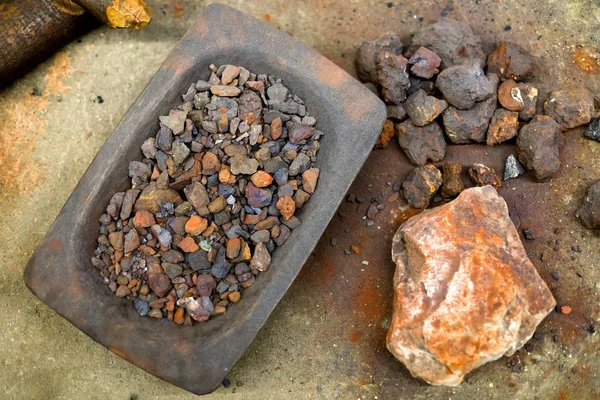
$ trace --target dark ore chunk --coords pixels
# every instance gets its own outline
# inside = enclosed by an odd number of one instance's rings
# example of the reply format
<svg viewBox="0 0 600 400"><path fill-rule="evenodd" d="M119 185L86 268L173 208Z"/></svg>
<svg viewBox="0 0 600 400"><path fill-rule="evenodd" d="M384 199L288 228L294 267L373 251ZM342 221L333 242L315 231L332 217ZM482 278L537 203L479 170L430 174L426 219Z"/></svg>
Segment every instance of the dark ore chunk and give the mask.
<svg viewBox="0 0 600 400"><path fill-rule="evenodd" d="M400 55L395 55L389 52L385 51L380 53L378 57L377 72L378 81L382 88L382 95L385 100L391 103L398 105L405 101L407 96L407 91L410 86L410 82L408 72L406 71L408 60Z"/></svg>
<svg viewBox="0 0 600 400"><path fill-rule="evenodd" d="M600 180L590 187L584 200L584 202L577 212L577 216L585 227L592 229L596 229L600 228Z"/></svg>
<svg viewBox="0 0 600 400"><path fill-rule="evenodd" d="M423 165L429 160L436 162L443 160L445 154L446 148L443 132L439 125L435 122L423 127L416 126L409 120L396 125L397 136L399 145L404 151L410 161L416 165Z"/></svg>
<svg viewBox="0 0 600 400"><path fill-rule="evenodd" d="M362 81L376 83L377 81L377 58L382 51L387 51L394 55L402 55L403 45L398 34L387 34L375 40L363 42L363 44L358 48L356 59L358 76Z"/></svg>
<svg viewBox="0 0 600 400"><path fill-rule="evenodd" d="M409 204L415 208L425 208L430 204L431 200L439 188L442 184L442 173L433 165L429 164L422 167L415 168L409 175L403 184L403 194Z"/></svg>
<svg viewBox="0 0 600 400"><path fill-rule="evenodd" d="M447 68L462 63L466 60L471 58L477 60L480 66L485 66L485 55L482 49L480 39L474 35L469 25L450 18L443 17L436 23L425 27L415 34L413 38L411 47L416 48L423 46L435 52L441 59L441 68Z"/></svg>
<svg viewBox="0 0 600 400"><path fill-rule="evenodd" d="M534 171L537 180L542 181L551 177L560 168L559 148L561 141L561 137L560 126L553 119L548 116L536 115L530 123L522 128L517 137L518 158L520 162L524 164L526 168Z"/></svg>

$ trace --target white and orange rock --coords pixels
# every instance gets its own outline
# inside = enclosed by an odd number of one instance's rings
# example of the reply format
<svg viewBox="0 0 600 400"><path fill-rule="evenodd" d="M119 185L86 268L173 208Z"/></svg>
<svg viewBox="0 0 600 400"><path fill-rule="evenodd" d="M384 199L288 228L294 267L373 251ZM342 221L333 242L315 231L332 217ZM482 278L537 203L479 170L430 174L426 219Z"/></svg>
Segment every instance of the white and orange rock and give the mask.
<svg viewBox="0 0 600 400"><path fill-rule="evenodd" d="M387 337L387 347L414 375L432 384L456 386L470 370L506 355L511 355L531 338L537 326L556 304L550 291L527 256L516 229L510 220L506 203L491 186L466 189L452 202L414 217L403 224L393 237L392 257L397 266L394 278L394 313Z"/></svg>

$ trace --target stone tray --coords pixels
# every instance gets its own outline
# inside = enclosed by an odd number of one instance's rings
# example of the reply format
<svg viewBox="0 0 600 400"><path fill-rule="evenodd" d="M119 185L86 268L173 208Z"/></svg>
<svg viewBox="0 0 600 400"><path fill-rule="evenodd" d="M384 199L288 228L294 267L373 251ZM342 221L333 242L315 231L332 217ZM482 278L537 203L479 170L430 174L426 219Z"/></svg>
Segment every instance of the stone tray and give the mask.
<svg viewBox="0 0 600 400"><path fill-rule="evenodd" d="M208 393L217 387L246 349L291 284L312 251L367 157L381 129L386 116L385 105L365 87L324 57L285 34L227 6L214 4L207 7L173 51L101 149L30 260L25 271L25 283L37 297L93 339L139 367L165 380L198 394ZM293 93L304 99L308 109L319 121L317 127L324 132L317 164L321 171L318 189L298 215L304 223L293 232L283 249L275 251L270 270L260 275L253 286L245 290L243 300L229 309L226 314L193 326L179 326L173 323L138 316L129 301L115 297L106 287L89 261L97 242L100 217L113 194L128 187L127 167L130 161L141 159L140 145L157 131L159 115L164 115L179 102L191 82L209 77L209 63L242 65L252 71L280 77Z"/></svg>

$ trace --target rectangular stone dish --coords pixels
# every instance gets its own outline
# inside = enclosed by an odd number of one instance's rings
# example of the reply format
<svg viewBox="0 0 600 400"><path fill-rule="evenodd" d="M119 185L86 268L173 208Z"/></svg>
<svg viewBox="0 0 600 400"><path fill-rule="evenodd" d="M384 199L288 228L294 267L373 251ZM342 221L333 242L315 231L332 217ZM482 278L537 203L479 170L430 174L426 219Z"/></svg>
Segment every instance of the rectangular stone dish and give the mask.
<svg viewBox="0 0 600 400"><path fill-rule="evenodd" d="M28 263L24 275L26 284L37 297L93 339L137 366L167 381L198 394L210 392L217 387L246 349L291 284L312 251L367 157L381 129L386 116L385 105L365 87L324 57L287 35L227 6L214 4L207 7L174 50L103 146ZM115 297L106 287L90 261L98 237L99 219L114 192L126 190L128 183L127 167L130 161L141 160L140 144L158 130L158 117L165 114L180 101L191 82L209 77L209 63L241 65L256 73L265 73L279 77L290 90L305 100L308 111L318 119L318 128L324 132L317 163L321 171L318 189L298 215L302 222L281 250L275 251L270 270L260 275L255 284L246 290L242 301L229 309L226 314L193 326L180 326L154 319L139 317L129 301Z"/></svg>

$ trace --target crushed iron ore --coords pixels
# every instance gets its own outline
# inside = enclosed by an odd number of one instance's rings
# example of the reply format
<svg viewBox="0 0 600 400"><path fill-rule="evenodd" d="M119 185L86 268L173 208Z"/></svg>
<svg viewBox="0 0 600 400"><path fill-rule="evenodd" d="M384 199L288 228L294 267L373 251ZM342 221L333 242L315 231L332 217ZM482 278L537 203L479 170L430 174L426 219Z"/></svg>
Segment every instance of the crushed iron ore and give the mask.
<svg viewBox="0 0 600 400"><path fill-rule="evenodd" d="M302 100L289 92L280 80L271 76L254 74L242 67L227 65L218 68L211 64L210 80L194 82L183 96L183 103L161 118L157 134L142 143L143 160L129 163L130 189L113 195L100 222L100 235L91 263L100 273L109 289L117 296L130 299L138 315L165 319L187 325L225 313L229 305L240 301L243 291L254 283L258 274L269 269L273 251L286 243L293 231L302 224L295 212L304 206L316 189L319 171L315 166L321 132L315 127L316 119L309 115Z"/></svg>
<svg viewBox="0 0 600 400"><path fill-rule="evenodd" d="M427 164L426 166L415 168L409 175L403 184L403 193L409 204L415 208L424 208L428 207L435 194L442 184L442 174L433 164Z"/></svg>
<svg viewBox="0 0 600 400"><path fill-rule="evenodd" d="M478 186L492 185L493 187L497 189L501 187L501 179L496 173L494 169L489 167L482 164L474 164L469 170L469 174L474 183Z"/></svg>
<svg viewBox="0 0 600 400"><path fill-rule="evenodd" d="M502 180L514 179L524 174L526 169L532 171L537 181L548 181L560 168L561 131L590 123L584 133L585 138L600 141L600 119L596 117L593 95L585 88L578 87L552 91L543 106L546 115L536 114L538 103L538 88L526 80L535 77L535 64L533 56L518 44L506 41L499 43L494 51L486 57L480 40L467 24L444 16L439 21L416 32L409 44L403 43L397 34L388 34L375 40L363 43L358 52L356 61L359 75L387 103L388 117L375 148L386 148L395 135L409 161L417 166L444 161L447 141L453 144L485 143L491 146L509 142L517 144L518 154L507 157ZM459 174L450 169L445 173L442 198L453 198L463 189ZM500 188L501 180L494 174L472 167L470 174L477 185L491 184ZM409 202L422 205L431 203L428 195L416 201L413 191ZM394 183L394 191L399 192L400 186ZM593 224L586 220L586 227Z"/></svg>
<svg viewBox="0 0 600 400"><path fill-rule="evenodd" d="M441 196L444 198L449 198L458 196L465 188L461 175L462 169L462 165L458 163L444 163L442 176L443 180L441 192Z"/></svg>

